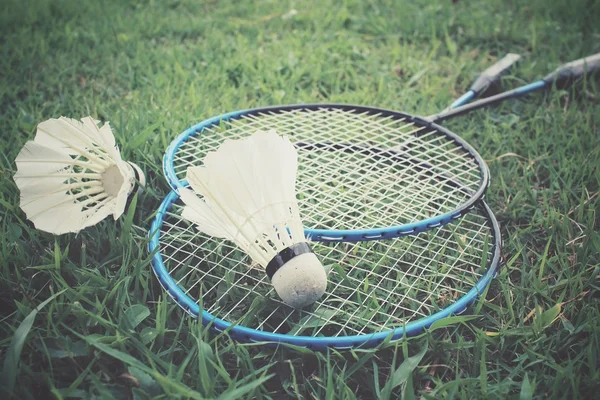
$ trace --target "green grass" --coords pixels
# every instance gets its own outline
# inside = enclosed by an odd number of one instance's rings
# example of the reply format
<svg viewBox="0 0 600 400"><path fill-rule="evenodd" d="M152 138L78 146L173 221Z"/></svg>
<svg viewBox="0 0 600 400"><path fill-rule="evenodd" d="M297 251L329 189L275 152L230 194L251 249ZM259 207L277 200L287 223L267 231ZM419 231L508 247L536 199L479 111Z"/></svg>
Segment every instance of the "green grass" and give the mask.
<svg viewBox="0 0 600 400"><path fill-rule="evenodd" d="M427 115L445 107L460 94L476 74L508 50L525 57L503 84L508 88L542 76L562 62L600 51L600 3L592 1L413 1L199 2L190 0L148 1L3 1L0 12L0 310L0 357L3 361L2 387L20 399L53 397L180 398L351 398L396 397L519 398L591 398L600 388L600 243L598 212L600 208L600 92L597 81L583 82L568 90L535 95L444 123L476 146L489 163L493 179L488 199L502 225L506 265L487 293L487 301L476 304L474 320L462 320L402 343L371 351L314 353L310 351L237 344L224 334L215 335L185 315L163 292L151 272L143 234L168 187L161 171L162 154L173 137L193 123L226 111L280 103L337 102L365 104ZM144 167L149 189L139 197L131 221L109 219L76 235L56 237L34 230L18 207L19 193L13 181L14 159L25 141L33 137L37 123L56 116L82 117L90 114L111 122L124 156Z"/></svg>

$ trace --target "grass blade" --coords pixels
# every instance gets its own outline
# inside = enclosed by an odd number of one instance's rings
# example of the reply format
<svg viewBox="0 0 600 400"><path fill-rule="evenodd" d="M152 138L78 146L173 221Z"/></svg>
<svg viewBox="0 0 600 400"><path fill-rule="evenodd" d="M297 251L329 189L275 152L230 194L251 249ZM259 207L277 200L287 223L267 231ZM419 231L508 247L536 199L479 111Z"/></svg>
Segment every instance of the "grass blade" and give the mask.
<svg viewBox="0 0 600 400"><path fill-rule="evenodd" d="M382 390L382 394L391 394L391 391L396 387L407 382L412 373L417 367L421 361L425 354L428 348L428 343L426 343L418 354L408 358L400 365L388 380Z"/></svg>
<svg viewBox="0 0 600 400"><path fill-rule="evenodd" d="M18 368L18 364L23 347L27 337L32 327L36 317L39 311L58 296L63 293L66 289L65 289L51 296L35 308L21 323L15 332L12 339L5 358L3 368L1 380L2 386L8 393L12 393L16 379Z"/></svg>
<svg viewBox="0 0 600 400"><path fill-rule="evenodd" d="M520 392L519 396L519 400L528 400L532 399L533 395L533 390L527 374L526 373L522 383Z"/></svg>
<svg viewBox="0 0 600 400"><path fill-rule="evenodd" d="M102 343L96 338L81 335L73 331L72 332L99 350L120 361L130 366L142 371L151 376L162 385L172 388L178 393L186 397L199 400L204 398L197 392L183 384L175 381L159 372L147 366L137 359L119 350L110 347Z"/></svg>

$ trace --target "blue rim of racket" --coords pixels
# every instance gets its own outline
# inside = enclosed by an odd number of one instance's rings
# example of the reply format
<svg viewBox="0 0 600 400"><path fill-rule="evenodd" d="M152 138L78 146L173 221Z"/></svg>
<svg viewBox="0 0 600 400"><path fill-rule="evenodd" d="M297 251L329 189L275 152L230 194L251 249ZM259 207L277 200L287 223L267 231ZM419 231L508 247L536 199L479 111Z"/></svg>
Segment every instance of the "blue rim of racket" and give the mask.
<svg viewBox="0 0 600 400"><path fill-rule="evenodd" d="M171 142L167 149L163 158L163 172L172 189L176 190L187 185L187 180L179 179L173 165L175 156L178 150L188 139L199 134L204 130L226 121L235 120L244 117L262 115L269 113L280 113L298 110L314 111L328 108L343 111L358 113L364 113L406 121L431 130L430 132L445 138L459 147L469 156L476 165L479 171L479 177L476 190L464 188L463 192L468 194L468 198L453 210L413 222L397 225L366 229L316 229L305 227L306 234L312 241L325 241L329 242L340 241L351 242L386 239L416 234L445 225L460 218L470 211L479 200L483 199L490 182L490 175L487 165L479 153L463 139L449 130L435 123L420 117L395 111L372 107L341 104L302 104L265 107L243 110L232 112L207 119L187 129Z"/></svg>
<svg viewBox="0 0 600 400"><path fill-rule="evenodd" d="M205 310L201 310L199 305L179 287L169 273L163 259L160 249L161 228L165 218L175 201L179 199L177 192L171 191L164 199L159 207L148 234L149 238L148 250L152 255L152 268L159 282L163 288L178 305L189 314L196 318L200 317L204 326L208 326L217 332L227 331L230 337L240 342L263 343L272 345L283 344L304 347L320 351L330 348L340 349L361 348L372 348L386 341L394 341L420 334L435 322L447 317L463 313L466 309L484 293L488 285L497 274L501 263L501 234L498 222L490 209L484 201L480 200L477 205L488 222L490 226L491 243L493 247L492 258L486 270L481 276L475 285L465 294L449 306L430 315L410 322L402 327L374 333L350 336L327 337L297 336L264 331L241 326L216 317Z"/></svg>

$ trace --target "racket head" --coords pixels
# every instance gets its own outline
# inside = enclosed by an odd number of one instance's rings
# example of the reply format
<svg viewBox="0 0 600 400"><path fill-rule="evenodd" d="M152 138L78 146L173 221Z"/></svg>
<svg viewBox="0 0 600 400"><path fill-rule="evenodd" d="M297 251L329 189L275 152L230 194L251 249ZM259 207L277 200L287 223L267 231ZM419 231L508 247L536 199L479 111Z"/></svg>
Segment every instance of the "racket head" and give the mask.
<svg viewBox="0 0 600 400"><path fill-rule="evenodd" d="M173 300L190 315L201 318L203 324L218 332L227 331L233 339L244 342L284 343L318 350L374 347L387 340L392 341L419 334L438 320L462 312L481 295L498 271L501 257L501 238L498 223L486 204L481 200L474 211L455 223L412 236L378 241L312 243L313 249L329 272L328 291L319 301L306 309L295 310L281 302L274 291L263 269L255 265L232 243L204 235L178 214L183 206L176 192L171 190L160 206L149 232L149 250L152 255L152 268L160 283Z"/></svg>
<svg viewBox="0 0 600 400"><path fill-rule="evenodd" d="M299 207L308 236L314 241L361 241L391 238L415 234L446 224L463 216L483 197L489 184L489 171L483 159L473 147L449 130L416 116L372 107L332 104L310 104L270 107L239 111L217 116L196 124L182 133L169 145L163 160L163 172L174 191L186 185L185 174L187 167L202 164L202 160L208 151L216 150L224 140L244 137L259 129L265 130L276 129L279 134L287 135L297 148L299 159L297 186Z"/></svg>

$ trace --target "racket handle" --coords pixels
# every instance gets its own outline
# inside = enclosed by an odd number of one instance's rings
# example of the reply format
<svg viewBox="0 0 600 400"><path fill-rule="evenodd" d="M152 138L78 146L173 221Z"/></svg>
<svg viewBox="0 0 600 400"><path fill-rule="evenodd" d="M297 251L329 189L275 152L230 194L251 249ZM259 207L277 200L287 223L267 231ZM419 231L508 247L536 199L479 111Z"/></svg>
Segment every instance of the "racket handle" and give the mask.
<svg viewBox="0 0 600 400"><path fill-rule="evenodd" d="M467 103L478 96L486 92L492 85L496 84L502 74L509 70L521 57L520 55L513 53L508 53L501 59L481 73L479 77L474 81L469 90L453 102L450 106L443 110L443 112L449 111L451 109L459 107Z"/></svg>
<svg viewBox="0 0 600 400"><path fill-rule="evenodd" d="M470 90L474 92L476 96L483 93L500 78L500 76L510 69L521 57L520 55L513 53L507 53L504 57L488 68L477 78L470 88Z"/></svg>
<svg viewBox="0 0 600 400"><path fill-rule="evenodd" d="M600 53L594 55L570 62L560 67L552 73L540 80L490 97L481 99L459 107L426 117L425 121L438 122L458 116L480 108L501 102L507 99L519 97L537 90L551 88L553 83L559 86L565 86L586 74L590 74L600 69Z"/></svg>
<svg viewBox="0 0 600 400"><path fill-rule="evenodd" d="M556 69L555 71L548 75L543 80L549 85L556 84L557 87L564 87L570 84L577 79L582 77L586 74L591 74L600 68L600 53L594 55L579 59L565 64Z"/></svg>

